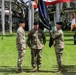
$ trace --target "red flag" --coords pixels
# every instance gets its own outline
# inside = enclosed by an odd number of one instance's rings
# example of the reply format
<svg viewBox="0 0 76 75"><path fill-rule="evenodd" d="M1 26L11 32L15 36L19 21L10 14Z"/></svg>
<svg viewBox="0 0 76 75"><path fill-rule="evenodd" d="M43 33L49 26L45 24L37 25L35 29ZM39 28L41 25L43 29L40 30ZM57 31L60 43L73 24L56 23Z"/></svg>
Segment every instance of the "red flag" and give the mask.
<svg viewBox="0 0 76 75"><path fill-rule="evenodd" d="M47 5L60 3L67 2L69 2L76 1L76 0L42 0L45 1Z"/></svg>
<svg viewBox="0 0 76 75"><path fill-rule="evenodd" d="M60 3L67 2L71 2L76 1L76 0L42 0L46 2L46 5L48 5ZM38 0L33 0L32 3L34 6L34 8L37 8Z"/></svg>

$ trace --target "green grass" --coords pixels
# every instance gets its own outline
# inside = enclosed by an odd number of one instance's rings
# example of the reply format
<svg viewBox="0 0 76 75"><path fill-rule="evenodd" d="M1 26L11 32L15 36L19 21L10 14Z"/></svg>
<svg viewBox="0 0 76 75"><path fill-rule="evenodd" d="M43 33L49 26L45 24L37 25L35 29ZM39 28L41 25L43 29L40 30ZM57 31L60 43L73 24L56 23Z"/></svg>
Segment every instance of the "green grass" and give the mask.
<svg viewBox="0 0 76 75"><path fill-rule="evenodd" d="M1 35L0 38L0 75L57 75L55 72L58 68L57 65L56 59L55 52L53 47L51 48L48 47L49 40L49 36L47 36L47 41L45 46L43 50L42 57L42 63L41 72L30 72L31 68L32 70L31 63L31 59L30 50L27 46L27 48L24 59L22 66L23 64L23 68L26 72L25 74L25 72L18 74L16 72L17 66L16 68L17 60L17 56L18 58L17 54L16 43L15 44L16 38L16 36L15 35L11 36L7 35L6 37L5 35L3 40L1 40ZM73 45L73 42L72 37L73 33L71 32L65 32L65 48L63 54L63 61L64 67L66 71L60 74L57 74L60 75L76 75L76 45Z"/></svg>

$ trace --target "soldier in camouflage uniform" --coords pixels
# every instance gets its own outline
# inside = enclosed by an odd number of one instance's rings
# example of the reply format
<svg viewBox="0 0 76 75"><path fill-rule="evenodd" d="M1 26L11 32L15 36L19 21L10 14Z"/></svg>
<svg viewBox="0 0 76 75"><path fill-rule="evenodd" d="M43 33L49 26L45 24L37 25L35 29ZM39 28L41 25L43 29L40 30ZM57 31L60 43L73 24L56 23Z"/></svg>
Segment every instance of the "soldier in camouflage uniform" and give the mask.
<svg viewBox="0 0 76 75"><path fill-rule="evenodd" d="M75 34L73 36L74 44L76 44L76 31Z"/></svg>
<svg viewBox="0 0 76 75"><path fill-rule="evenodd" d="M21 67L23 59L25 53L26 45L25 32L23 28L25 27L25 21L23 20L21 20L19 21L20 25L19 23L19 28L17 29L17 33L16 42L18 53L18 61L17 62L18 72L22 72L22 67Z"/></svg>
<svg viewBox="0 0 76 75"><path fill-rule="evenodd" d="M34 29L31 30L28 35L27 43L31 50L31 63L33 68L33 72L34 71L38 70L38 72L41 66L41 63L42 51L43 48L45 43L46 43L46 38L44 33L40 28L39 30L39 26L37 22L35 22L34 25ZM36 67L37 64L37 69Z"/></svg>
<svg viewBox="0 0 76 75"><path fill-rule="evenodd" d="M62 55L64 47L64 35L62 30L61 29L62 25L61 27L62 23L63 22L57 22L56 29L57 27L57 31L53 32L52 30L50 31L53 39L55 43L54 46L56 54L58 66L59 68L57 72L61 72L62 70Z"/></svg>

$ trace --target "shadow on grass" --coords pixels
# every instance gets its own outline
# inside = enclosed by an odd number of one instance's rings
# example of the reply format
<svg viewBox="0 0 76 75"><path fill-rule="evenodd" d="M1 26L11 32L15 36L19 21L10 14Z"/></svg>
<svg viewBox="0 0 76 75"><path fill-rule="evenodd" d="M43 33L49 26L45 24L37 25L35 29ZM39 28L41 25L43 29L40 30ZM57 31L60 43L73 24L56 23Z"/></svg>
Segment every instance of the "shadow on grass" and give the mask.
<svg viewBox="0 0 76 75"><path fill-rule="evenodd" d="M13 66L14 67L10 66L0 66L0 73L4 75L15 74L17 74L17 68ZM25 72L28 73L36 73L34 72L33 72L31 67L29 66L24 66L23 68L24 74ZM40 71L36 71L37 74L37 72L40 73L56 73L53 71L49 70L45 70L41 69Z"/></svg>
<svg viewBox="0 0 76 75"><path fill-rule="evenodd" d="M76 65L65 65L63 66L62 75L76 75ZM57 71L55 70L57 70L57 66L56 66L52 68L54 69L53 70Z"/></svg>
<svg viewBox="0 0 76 75"><path fill-rule="evenodd" d="M64 39L64 41L73 41L73 39ZM48 42L50 39L47 39Z"/></svg>
<svg viewBox="0 0 76 75"><path fill-rule="evenodd" d="M8 66L0 66L0 73L4 75L15 74L18 72L16 70L18 69L16 67ZM63 68L62 75L76 75L76 65L66 65L68 66L64 65ZM58 68L57 66L56 66L51 69L53 70L40 70L39 73L56 73L56 72ZM23 68L24 72L29 73L34 73L31 68L30 66L27 66L23 67L24 69Z"/></svg>
<svg viewBox="0 0 76 75"><path fill-rule="evenodd" d="M65 45L75 45L70 43L69 44L65 43Z"/></svg>
<svg viewBox="0 0 76 75"><path fill-rule="evenodd" d="M9 37L16 36L16 34L9 34L5 35L0 35L1 38L2 36L5 37ZM26 37L28 36L26 35L25 35Z"/></svg>
<svg viewBox="0 0 76 75"><path fill-rule="evenodd" d="M3 35L4 37L8 37L17 36L13 34L12 34L10 35ZM1 35L0 35L1 38L3 36Z"/></svg>
<svg viewBox="0 0 76 75"><path fill-rule="evenodd" d="M64 41L73 41L73 39L64 39Z"/></svg>
<svg viewBox="0 0 76 75"><path fill-rule="evenodd" d="M39 70L41 71L37 71L35 72L44 73L56 73L54 71L48 70ZM33 69L26 69L24 70L28 73L35 73L31 70Z"/></svg>
<svg viewBox="0 0 76 75"><path fill-rule="evenodd" d="M13 66L0 66L0 72L4 72L11 73L16 73L17 71L17 67ZM31 68L30 70L30 66L23 66L23 70L29 72L30 72Z"/></svg>
<svg viewBox="0 0 76 75"><path fill-rule="evenodd" d="M64 65L64 71L61 73L64 75L76 75L76 65L66 65L68 66Z"/></svg>
<svg viewBox="0 0 76 75"><path fill-rule="evenodd" d="M11 73L12 74L16 73L16 67L4 66L0 66L0 73L4 74L2 75L7 75Z"/></svg>

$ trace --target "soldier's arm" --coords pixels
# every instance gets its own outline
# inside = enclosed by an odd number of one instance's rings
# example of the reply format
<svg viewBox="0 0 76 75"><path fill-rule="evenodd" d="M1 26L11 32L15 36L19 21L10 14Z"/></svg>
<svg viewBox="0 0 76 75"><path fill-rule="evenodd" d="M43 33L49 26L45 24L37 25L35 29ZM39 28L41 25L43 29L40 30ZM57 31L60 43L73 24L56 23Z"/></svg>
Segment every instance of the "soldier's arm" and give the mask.
<svg viewBox="0 0 76 75"><path fill-rule="evenodd" d="M28 33L27 44L30 48L31 46L31 42L30 44L31 37L31 33L30 32Z"/></svg>
<svg viewBox="0 0 76 75"><path fill-rule="evenodd" d="M55 39L61 35L62 34L58 31L54 32L51 32L51 35L53 39Z"/></svg>
<svg viewBox="0 0 76 75"><path fill-rule="evenodd" d="M20 30L18 33L19 37L18 35L19 43L20 44L22 44L23 36L23 34Z"/></svg>
<svg viewBox="0 0 76 75"><path fill-rule="evenodd" d="M21 48L25 48L23 44L23 34L20 30L18 33L19 37L18 35L19 43L21 46Z"/></svg>

